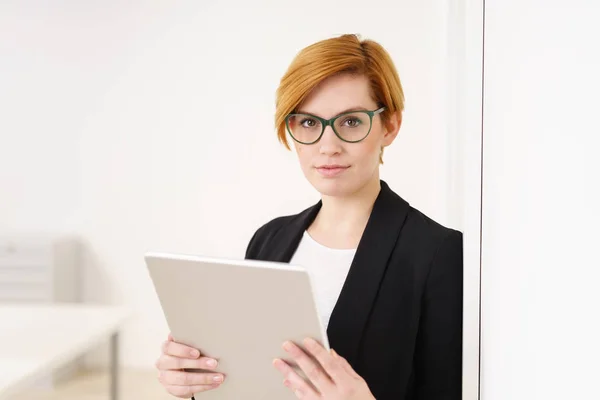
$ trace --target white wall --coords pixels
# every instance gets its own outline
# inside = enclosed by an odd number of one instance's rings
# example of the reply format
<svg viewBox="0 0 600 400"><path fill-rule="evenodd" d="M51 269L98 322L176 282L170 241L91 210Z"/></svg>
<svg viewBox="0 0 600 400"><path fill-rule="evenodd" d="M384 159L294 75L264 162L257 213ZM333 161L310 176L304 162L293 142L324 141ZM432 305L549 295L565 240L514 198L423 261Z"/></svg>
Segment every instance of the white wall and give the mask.
<svg viewBox="0 0 600 400"><path fill-rule="evenodd" d="M600 306L598 245L600 164L598 155L599 133L598 115L600 86L600 56L598 18L600 7L595 1L579 1L487 0L486 4L484 127L484 146L482 314L482 400L585 399L599 398L598 381L600 350Z"/></svg>
<svg viewBox="0 0 600 400"><path fill-rule="evenodd" d="M392 54L404 83L407 105L402 131L395 145L386 152L382 175L392 187L418 208L443 223L457 225L454 177L450 155L448 48L448 5L446 1L346 1L304 1L301 8L276 1L235 2L226 6L216 2L160 3L100 2L3 2L0 9L1 104L0 145L0 228L7 230L67 230L81 234L87 246L85 292L87 301L124 302L133 306L137 314L123 338L123 359L126 365L151 367L167 330L143 262L143 252L151 249L241 257L251 235L258 226L275 216L299 211L319 199L296 166L295 156L277 143L273 126L274 94L279 79L298 50L317 40L347 32L357 32L380 41Z"/></svg>

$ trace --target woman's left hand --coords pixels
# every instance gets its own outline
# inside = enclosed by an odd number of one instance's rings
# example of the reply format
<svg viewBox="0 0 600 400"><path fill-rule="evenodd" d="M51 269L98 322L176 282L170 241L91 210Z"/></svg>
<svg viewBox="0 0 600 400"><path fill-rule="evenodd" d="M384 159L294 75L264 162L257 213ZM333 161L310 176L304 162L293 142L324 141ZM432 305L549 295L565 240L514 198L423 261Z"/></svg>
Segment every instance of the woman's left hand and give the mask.
<svg viewBox="0 0 600 400"><path fill-rule="evenodd" d="M283 344L284 350L289 353L310 381L313 387L295 372L291 366L281 359L274 359L274 366L281 372L285 379L284 384L294 392L298 398L310 400L320 399L333 400L375 400L364 379L357 374L346 360L332 350L331 353L313 339L307 338L304 342L306 349L313 355L317 362L313 359L299 347L289 341Z"/></svg>

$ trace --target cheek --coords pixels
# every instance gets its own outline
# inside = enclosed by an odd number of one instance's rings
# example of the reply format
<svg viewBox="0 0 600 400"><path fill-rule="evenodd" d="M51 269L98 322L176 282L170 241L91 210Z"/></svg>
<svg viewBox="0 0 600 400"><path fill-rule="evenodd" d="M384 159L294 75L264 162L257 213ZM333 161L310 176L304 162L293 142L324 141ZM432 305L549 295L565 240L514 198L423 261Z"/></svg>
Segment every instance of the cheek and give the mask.
<svg viewBox="0 0 600 400"><path fill-rule="evenodd" d="M360 160L361 163L366 163L379 162L379 157L381 150L381 144L377 137L374 136L368 140L363 141L355 148L353 152L356 158Z"/></svg>
<svg viewBox="0 0 600 400"><path fill-rule="evenodd" d="M298 145L300 144L295 144L295 149L299 162L304 169L306 167L310 164L311 160L311 149L306 146Z"/></svg>

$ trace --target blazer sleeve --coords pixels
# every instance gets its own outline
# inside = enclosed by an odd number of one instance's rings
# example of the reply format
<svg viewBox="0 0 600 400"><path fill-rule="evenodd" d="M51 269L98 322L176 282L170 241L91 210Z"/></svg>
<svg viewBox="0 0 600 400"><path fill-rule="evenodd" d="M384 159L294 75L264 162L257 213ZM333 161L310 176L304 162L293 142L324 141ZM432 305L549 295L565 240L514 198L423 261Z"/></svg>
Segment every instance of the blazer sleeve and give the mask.
<svg viewBox="0 0 600 400"><path fill-rule="evenodd" d="M462 232L452 230L446 237L438 249L433 259L423 294L421 316L415 352L415 372L417 399L422 400L462 400L462 347L463 307L463 253Z"/></svg>

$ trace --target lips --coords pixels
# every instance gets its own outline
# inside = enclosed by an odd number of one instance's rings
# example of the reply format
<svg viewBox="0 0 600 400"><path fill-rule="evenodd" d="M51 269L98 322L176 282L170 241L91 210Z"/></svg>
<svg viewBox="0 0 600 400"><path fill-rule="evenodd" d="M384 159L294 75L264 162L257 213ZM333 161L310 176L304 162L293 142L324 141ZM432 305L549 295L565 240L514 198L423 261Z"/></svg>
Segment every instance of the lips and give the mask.
<svg viewBox="0 0 600 400"><path fill-rule="evenodd" d="M317 169L334 169L347 168L347 166L334 164L330 164L326 165L318 166Z"/></svg>
<svg viewBox="0 0 600 400"><path fill-rule="evenodd" d="M325 177L333 177L338 175L342 173L350 167L348 166L333 164L326 164L328 165L324 165L316 167L316 169L319 173L320 174Z"/></svg>

